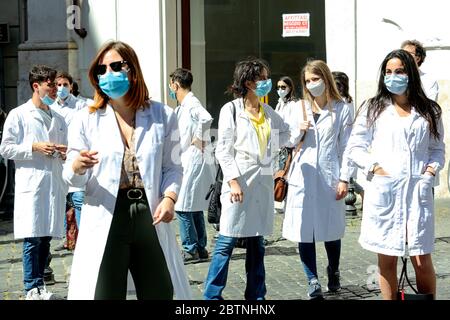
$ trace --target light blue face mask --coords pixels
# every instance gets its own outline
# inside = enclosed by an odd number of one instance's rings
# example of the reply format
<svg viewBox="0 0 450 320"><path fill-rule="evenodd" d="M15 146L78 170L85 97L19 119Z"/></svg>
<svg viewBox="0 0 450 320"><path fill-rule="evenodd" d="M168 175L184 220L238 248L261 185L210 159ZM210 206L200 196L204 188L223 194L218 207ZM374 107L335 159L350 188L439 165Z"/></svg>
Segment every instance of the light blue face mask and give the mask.
<svg viewBox="0 0 450 320"><path fill-rule="evenodd" d="M170 86L169 84L169 97L172 99L177 100L176 93Z"/></svg>
<svg viewBox="0 0 450 320"><path fill-rule="evenodd" d="M99 85L102 91L112 99L118 99L124 96L128 91L130 86L126 71L123 70L118 72L108 72L103 75L99 76Z"/></svg>
<svg viewBox="0 0 450 320"><path fill-rule="evenodd" d="M257 81L256 83L257 87L254 91L256 96L260 97L264 97L265 96L271 91L272 87L272 83L271 79L268 79L266 80Z"/></svg>
<svg viewBox="0 0 450 320"><path fill-rule="evenodd" d="M70 92L68 88L64 86L59 86L61 87L58 87L57 95L60 99L64 100L65 99L69 96Z"/></svg>
<svg viewBox="0 0 450 320"><path fill-rule="evenodd" d="M393 94L397 95L401 95L407 90L408 84L408 76L404 75L392 74L390 75L385 75L384 79L384 83L388 91L389 91Z"/></svg>
<svg viewBox="0 0 450 320"><path fill-rule="evenodd" d="M44 97L40 98L42 102L43 103L48 106L52 105L55 101L55 100L49 97L47 93Z"/></svg>

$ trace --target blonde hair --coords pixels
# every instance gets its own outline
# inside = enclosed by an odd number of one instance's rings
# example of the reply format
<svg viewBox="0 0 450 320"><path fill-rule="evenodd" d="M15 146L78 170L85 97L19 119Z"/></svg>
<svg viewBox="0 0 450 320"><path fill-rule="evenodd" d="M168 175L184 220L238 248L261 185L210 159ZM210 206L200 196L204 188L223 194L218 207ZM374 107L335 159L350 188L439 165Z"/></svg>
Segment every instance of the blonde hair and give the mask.
<svg viewBox="0 0 450 320"><path fill-rule="evenodd" d="M94 105L90 107L90 112L94 112L97 110L105 107L110 99L101 89L98 82L97 67L101 62L106 53L114 49L123 59L130 70L128 73L128 78L130 82L130 87L124 98L126 104L132 108L137 109L140 107L147 107L149 100L149 94L140 66L138 58L134 50L126 43L119 41L109 41L102 46L90 66L88 73L90 82L95 90L94 101Z"/></svg>
<svg viewBox="0 0 450 320"><path fill-rule="evenodd" d="M325 62L321 60L313 60L307 62L303 68L301 72L300 78L303 90L303 97L313 105L314 98L306 87L305 73L308 72L318 76L324 81L325 85L325 89L327 101L327 104L334 100L337 101L343 101L342 97L341 97L337 88L331 72L329 68Z"/></svg>

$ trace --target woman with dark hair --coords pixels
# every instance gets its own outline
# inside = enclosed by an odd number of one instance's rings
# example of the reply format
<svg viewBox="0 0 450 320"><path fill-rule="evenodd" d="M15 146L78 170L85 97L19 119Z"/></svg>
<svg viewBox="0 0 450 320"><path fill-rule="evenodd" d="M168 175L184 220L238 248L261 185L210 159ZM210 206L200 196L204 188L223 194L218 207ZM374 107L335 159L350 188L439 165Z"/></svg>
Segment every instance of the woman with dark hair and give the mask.
<svg viewBox="0 0 450 320"><path fill-rule="evenodd" d="M222 210L220 221L220 229L205 285L204 298L208 300L223 299L222 292L226 284L229 264L234 246L239 238L247 238L246 269L247 282L245 293L245 300L264 300L266 295L264 260L265 249L262 238L273 233L274 208L273 181L271 163L273 149L288 142L289 138L289 127L269 105L260 102L260 98L268 94L272 88L268 65L260 59L250 58L237 63L234 74L234 81L230 89L236 99L224 105L220 111L216 155L223 172L223 182L221 198Z"/></svg>
<svg viewBox="0 0 450 320"><path fill-rule="evenodd" d="M432 189L436 173L443 167L445 147L443 140L443 128L440 105L427 98L422 88L419 72L411 55L405 50L394 50L386 56L381 65L377 94L363 105L359 111L346 152L351 160L364 171L369 181L366 185L361 232L359 241L363 248L378 253L379 279L381 291L384 299L396 299L397 289L397 261L399 256L409 255L415 270L417 287L420 293L436 294L436 279L431 254L434 248L434 203Z"/></svg>
<svg viewBox="0 0 450 320"><path fill-rule="evenodd" d="M71 271L68 299L126 299L128 277L130 271L138 299L173 299L173 292L178 299L190 299L190 289L175 235L169 223L173 220L175 204L182 180L182 167L172 153L179 143L177 120L171 108L150 99L136 53L129 45L119 41L110 41L99 50L89 69L89 79L95 90L95 105L78 112L72 121L69 131L68 157L64 170L64 178L71 185L77 187L86 186L85 203L82 208L82 219Z"/></svg>
<svg viewBox="0 0 450 320"><path fill-rule="evenodd" d="M279 97L278 103L275 109L278 114L284 119L289 115L289 106L292 106L297 100L295 92L295 87L292 79L287 76L283 76L278 80L277 85L277 93Z"/></svg>

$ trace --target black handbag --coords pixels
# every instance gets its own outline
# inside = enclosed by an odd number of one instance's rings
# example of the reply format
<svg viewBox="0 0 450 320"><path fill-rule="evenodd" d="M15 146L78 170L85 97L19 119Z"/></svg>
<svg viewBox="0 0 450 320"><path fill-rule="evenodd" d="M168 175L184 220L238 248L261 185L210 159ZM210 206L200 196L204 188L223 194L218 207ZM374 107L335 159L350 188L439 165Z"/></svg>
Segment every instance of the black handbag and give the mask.
<svg viewBox="0 0 450 320"><path fill-rule="evenodd" d="M221 168L219 164L217 171L215 182L211 185L209 190L205 198L206 200L210 199L209 200L207 215L207 219L209 223L216 224L220 223L221 209L221 204L220 200L222 184L223 180L223 173Z"/></svg>
<svg viewBox="0 0 450 320"><path fill-rule="evenodd" d="M397 300L434 300L434 296L430 293L426 294L419 293L417 289L412 285L407 275L407 258L402 257L403 266L399 281L397 295ZM405 280L413 291L415 293L405 293Z"/></svg>

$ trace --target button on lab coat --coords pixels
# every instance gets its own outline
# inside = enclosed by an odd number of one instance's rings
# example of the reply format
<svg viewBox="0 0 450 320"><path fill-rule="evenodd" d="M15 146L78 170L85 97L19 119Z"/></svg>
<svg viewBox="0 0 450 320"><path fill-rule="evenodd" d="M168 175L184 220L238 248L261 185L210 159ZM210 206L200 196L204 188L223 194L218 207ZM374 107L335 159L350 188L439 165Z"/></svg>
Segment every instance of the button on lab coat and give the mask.
<svg viewBox="0 0 450 320"><path fill-rule="evenodd" d="M381 114L373 126L367 128L367 109L360 113L356 121L347 151L349 159L353 162L367 174L374 163L378 163L389 175L385 176L374 175L371 181L366 183L361 231L359 241L363 248L374 252L392 256L404 256L407 242L410 256L421 255L431 253L434 247L434 202L432 192L434 177L422 174L428 165L433 166L437 173L444 164L445 159L444 155L445 147L443 140L443 129L442 118L437 123L440 136L437 140L431 135L428 122L412 108L410 126L406 131L399 123L399 117L394 105L390 104Z"/></svg>
<svg viewBox="0 0 450 320"><path fill-rule="evenodd" d="M0 150L0 154L5 158L14 160L15 166L14 223L14 235L16 239L31 237L42 237L47 236L62 237L64 233L63 226L65 211L65 196L67 192L67 185L62 178L63 162L61 158L46 156L38 152L32 152L32 142L51 142L57 144L67 144L67 128L63 118L53 111L50 129L47 129L39 112L30 98L28 102L10 111L4 125L4 131Z"/></svg>
<svg viewBox="0 0 450 320"><path fill-rule="evenodd" d="M99 271L116 203L119 187L124 148L120 132L113 109L109 106L90 114L87 107L76 114L69 129L69 149L67 162L64 168L64 178L72 185L78 187L86 186L85 203L82 208L82 219L73 260L68 297L70 299L93 299ZM178 194L182 178L182 168L174 150L178 150L179 138L176 117L170 108L152 100L149 107L137 110L136 117L135 142L136 157L151 212L154 214L164 191L172 191ZM171 225L163 222L155 226L160 245L163 251L177 299L190 299L191 294L180 251ZM98 151L99 163L87 171L86 175L75 175L72 169L72 164L80 150L93 150Z"/></svg>

